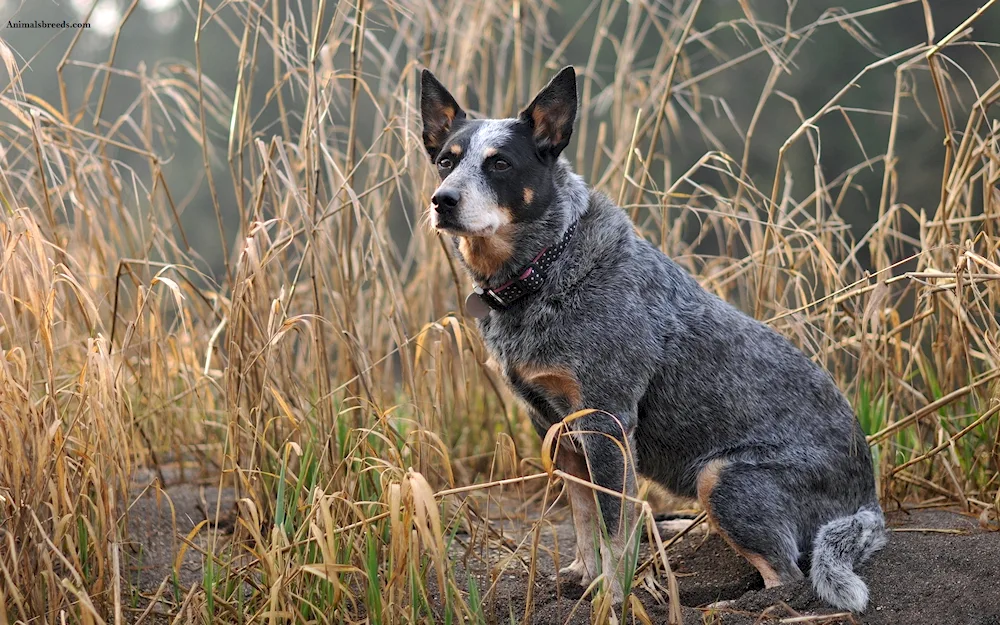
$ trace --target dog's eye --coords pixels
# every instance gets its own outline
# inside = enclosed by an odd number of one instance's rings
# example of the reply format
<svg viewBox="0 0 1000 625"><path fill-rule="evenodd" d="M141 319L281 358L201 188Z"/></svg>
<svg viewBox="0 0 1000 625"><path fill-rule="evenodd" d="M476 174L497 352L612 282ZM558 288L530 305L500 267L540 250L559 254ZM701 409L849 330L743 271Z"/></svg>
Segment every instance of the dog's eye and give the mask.
<svg viewBox="0 0 1000 625"><path fill-rule="evenodd" d="M504 171L510 169L511 165L509 162L503 159L499 159L495 161L493 166L494 170L499 171Z"/></svg>
<svg viewBox="0 0 1000 625"><path fill-rule="evenodd" d="M453 166L451 159L447 158L443 158L438 161L438 167L442 169L449 169Z"/></svg>

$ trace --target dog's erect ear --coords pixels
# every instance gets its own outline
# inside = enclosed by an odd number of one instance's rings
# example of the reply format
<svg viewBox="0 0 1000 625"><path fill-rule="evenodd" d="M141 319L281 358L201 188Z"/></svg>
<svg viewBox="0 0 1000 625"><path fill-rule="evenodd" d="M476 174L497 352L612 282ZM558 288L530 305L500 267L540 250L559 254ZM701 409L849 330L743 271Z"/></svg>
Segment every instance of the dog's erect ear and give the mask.
<svg viewBox="0 0 1000 625"><path fill-rule="evenodd" d="M464 119L466 115L454 98L429 70L423 69L421 73L421 110L423 126L422 136L425 147L432 160L436 157L451 129L454 121Z"/></svg>
<svg viewBox="0 0 1000 625"><path fill-rule="evenodd" d="M535 97L531 104L520 113L520 119L530 124L533 129L533 133L539 153L555 159L568 144L572 133L577 111L577 93L575 72L573 66L567 66L560 71Z"/></svg>

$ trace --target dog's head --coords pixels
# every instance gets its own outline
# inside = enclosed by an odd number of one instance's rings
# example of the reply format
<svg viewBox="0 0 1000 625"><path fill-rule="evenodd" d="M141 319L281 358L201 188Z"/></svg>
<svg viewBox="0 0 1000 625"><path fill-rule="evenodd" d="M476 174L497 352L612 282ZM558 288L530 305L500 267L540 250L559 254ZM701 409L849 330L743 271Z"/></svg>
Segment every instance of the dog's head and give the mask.
<svg viewBox="0 0 1000 625"><path fill-rule="evenodd" d="M459 237L492 237L514 225L538 220L550 206L555 192L554 173L559 155L567 145L571 136L577 110L576 76L572 67L566 67L557 74L516 118L476 120L469 119L453 97L429 70L423 70L421 80L421 107L424 145L441 178L441 183L432 197L431 220L435 228Z"/></svg>

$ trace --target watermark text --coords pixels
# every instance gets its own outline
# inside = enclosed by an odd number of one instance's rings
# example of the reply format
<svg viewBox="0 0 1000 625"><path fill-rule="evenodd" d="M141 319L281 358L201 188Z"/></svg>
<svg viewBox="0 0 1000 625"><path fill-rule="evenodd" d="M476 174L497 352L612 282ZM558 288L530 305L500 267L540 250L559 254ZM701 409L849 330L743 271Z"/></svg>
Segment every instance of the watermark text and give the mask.
<svg viewBox="0 0 1000 625"><path fill-rule="evenodd" d="M51 22L44 20L35 19L30 21L16 20L8 20L7 24L7 28L29 29L48 29L71 28L76 29L92 27L89 22L84 23L72 22L65 20L58 22Z"/></svg>

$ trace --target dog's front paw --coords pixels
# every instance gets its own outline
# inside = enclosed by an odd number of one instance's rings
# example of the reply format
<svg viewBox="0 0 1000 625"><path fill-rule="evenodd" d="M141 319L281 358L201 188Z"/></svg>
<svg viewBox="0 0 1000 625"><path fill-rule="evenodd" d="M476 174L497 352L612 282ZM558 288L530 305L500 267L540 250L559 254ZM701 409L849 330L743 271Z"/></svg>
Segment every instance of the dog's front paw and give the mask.
<svg viewBox="0 0 1000 625"><path fill-rule="evenodd" d="M612 605L617 606L622 604L624 599L624 594L622 585L617 578L610 580L610 587L606 591L609 596L610 594Z"/></svg>
<svg viewBox="0 0 1000 625"><path fill-rule="evenodd" d="M568 566L564 567L559 570L559 578L565 580L579 584L584 587L589 586L593 579L593 575L589 572L585 562L582 559L578 558L573 560Z"/></svg>
<svg viewBox="0 0 1000 625"><path fill-rule="evenodd" d="M723 600L712 602L705 606L705 610L718 610L729 609L735 602L734 598L729 600Z"/></svg>

